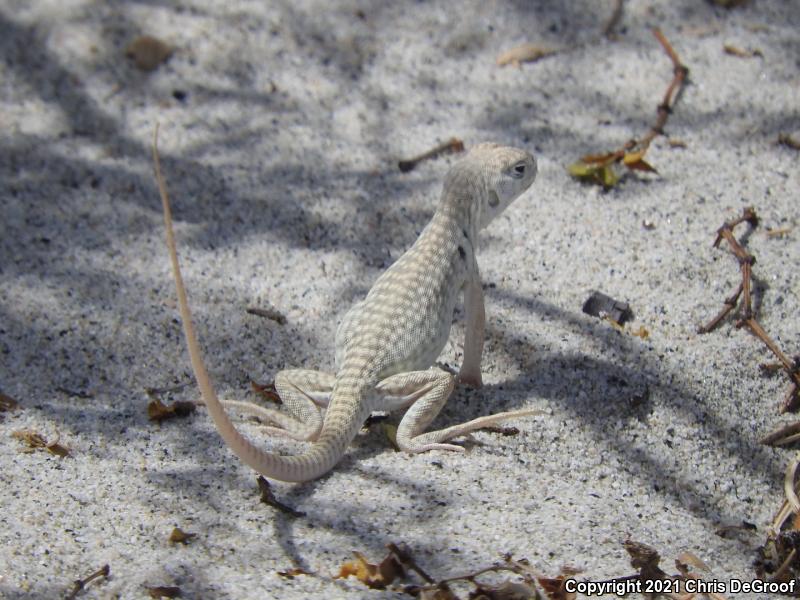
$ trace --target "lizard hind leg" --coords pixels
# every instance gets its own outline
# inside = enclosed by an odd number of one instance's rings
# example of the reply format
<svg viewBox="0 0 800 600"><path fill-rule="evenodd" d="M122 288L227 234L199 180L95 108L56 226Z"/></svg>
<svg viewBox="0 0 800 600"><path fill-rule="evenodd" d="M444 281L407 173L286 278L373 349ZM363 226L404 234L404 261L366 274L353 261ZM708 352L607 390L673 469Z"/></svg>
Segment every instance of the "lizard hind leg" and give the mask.
<svg viewBox="0 0 800 600"><path fill-rule="evenodd" d="M458 451L463 451L464 447L454 444L443 443L449 440L512 418L541 414L541 410L527 409L504 412L477 418L464 423L429 432L423 430L434 420L446 402L454 386L455 380L452 374L434 368L426 371L416 371L394 375L382 381L378 387L380 392L390 397L383 401L386 405L378 408L391 410L409 406L398 427L397 434L397 443L401 450L411 453L419 453L436 449Z"/></svg>
<svg viewBox="0 0 800 600"><path fill-rule="evenodd" d="M269 424L264 428L267 433L283 436L300 441L315 442L321 430L323 421L321 408L325 408L329 403L336 377L332 373L302 369L279 371L275 380L275 387L288 412L282 411L255 403L231 400L222 402L225 406L259 418Z"/></svg>

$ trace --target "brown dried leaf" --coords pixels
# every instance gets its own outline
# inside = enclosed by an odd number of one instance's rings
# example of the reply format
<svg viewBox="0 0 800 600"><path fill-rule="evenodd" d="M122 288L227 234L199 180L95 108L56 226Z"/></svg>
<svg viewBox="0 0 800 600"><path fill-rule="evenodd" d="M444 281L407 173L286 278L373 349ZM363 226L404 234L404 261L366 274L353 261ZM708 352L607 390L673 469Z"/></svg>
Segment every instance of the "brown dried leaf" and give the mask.
<svg viewBox="0 0 800 600"><path fill-rule="evenodd" d="M763 53L757 49L749 50L751 49L746 50L733 45L725 44L723 47L723 49L726 54L742 58L763 57Z"/></svg>
<svg viewBox="0 0 800 600"><path fill-rule="evenodd" d="M707 564L690 551L685 551L677 556L676 563L688 565L705 572L710 572L711 570Z"/></svg>
<svg viewBox="0 0 800 600"><path fill-rule="evenodd" d="M159 422L179 417L185 417L193 413L196 409L195 403L186 401L177 401L170 405L166 405L159 398L154 398L148 403L147 407L148 419L151 421Z"/></svg>
<svg viewBox="0 0 800 600"><path fill-rule="evenodd" d="M245 311L249 314L266 318L272 320L280 325L284 325L288 322L286 316L284 315L274 307L263 308L257 307L248 307Z"/></svg>
<svg viewBox="0 0 800 600"><path fill-rule="evenodd" d="M47 444L46 448L50 453L60 457L64 458L70 455L70 450L64 446L58 443L57 439L56 441Z"/></svg>
<svg viewBox="0 0 800 600"><path fill-rule="evenodd" d="M127 57L132 59L136 67L144 71L152 71L167 60L173 52L173 48L169 45L161 40L152 36L147 35L143 35L135 38L128 46L125 51Z"/></svg>
<svg viewBox="0 0 800 600"><path fill-rule="evenodd" d="M262 385L251 379L250 383L252 389L264 399L275 404L282 404L282 400L276 390L274 383L270 383L265 385Z"/></svg>
<svg viewBox="0 0 800 600"><path fill-rule="evenodd" d="M534 44L522 44L503 53L497 57L496 62L497 66L504 66L509 64L519 67L522 62L534 62L548 56L555 54L556 50L539 46Z"/></svg>
<svg viewBox="0 0 800 600"><path fill-rule="evenodd" d="M398 577L402 577L404 573L403 567L391 553L378 565L368 563L366 559L361 553L354 551L354 560L346 562L342 565L339 574L334 578L346 578L353 575L360 581L372 589L383 589L390 584Z"/></svg>
<svg viewBox="0 0 800 600"><path fill-rule="evenodd" d="M765 232L766 237L781 237L786 235L790 233L793 229L790 225L785 227L777 228L768 228Z"/></svg>
<svg viewBox="0 0 800 600"><path fill-rule="evenodd" d="M45 448L47 444L43 436L37 432L30 430L19 430L12 432L11 436L16 439L26 444L31 451L41 448Z"/></svg>
<svg viewBox="0 0 800 600"><path fill-rule="evenodd" d="M599 164L603 165L611 163L615 161L620 157L620 153L616 152L609 152L611 153L598 154L594 154L584 155L580 160L585 163L594 164Z"/></svg>
<svg viewBox="0 0 800 600"><path fill-rule="evenodd" d="M800 142L790 135L785 133L781 133L778 137L778 144L783 145L794 150L800 150Z"/></svg>
<svg viewBox="0 0 800 600"><path fill-rule="evenodd" d="M565 590L565 581L566 577L560 574L557 578L552 578L538 577L537 580L539 584L543 589L547 596L551 600L574 600L577 596L576 592L570 593Z"/></svg>
<svg viewBox="0 0 800 600"><path fill-rule="evenodd" d="M298 567L297 567L283 571L279 571L276 573L280 576L288 579L292 579L297 576L302 575L312 575L307 571Z"/></svg>
<svg viewBox="0 0 800 600"><path fill-rule="evenodd" d="M16 409L19 405L18 401L11 397L1 392L0 393L0 412L9 411Z"/></svg>
<svg viewBox="0 0 800 600"><path fill-rule="evenodd" d="M33 452L39 449L45 449L55 455L63 458L69 456L70 452L69 449L58 443L58 437L54 442L48 443L42 435L32 430L18 430L11 433L13 438L22 442L28 446L23 452L28 453Z"/></svg>
<svg viewBox="0 0 800 600"><path fill-rule="evenodd" d="M306 516L304 512L298 511L291 507L283 503L276 498L268 481L262 476L257 477L257 482L261 495L261 502L265 503L294 518Z"/></svg>
<svg viewBox="0 0 800 600"><path fill-rule="evenodd" d="M174 543L188 544L191 539L197 536L197 534L193 533L186 532L176 526L172 531L169 537L169 542Z"/></svg>
<svg viewBox="0 0 800 600"><path fill-rule="evenodd" d="M176 586L145 586L149 596L154 599L167 598L176 598L181 596L181 589Z"/></svg>
<svg viewBox="0 0 800 600"><path fill-rule="evenodd" d="M648 545L630 540L626 540L623 544L624 548L629 554L631 558L631 564L634 568L646 570L658 569L658 565L660 561L660 556L656 550Z"/></svg>
<svg viewBox="0 0 800 600"><path fill-rule="evenodd" d="M633 162L625 162L625 166L630 169L645 172L650 172L657 173L657 170L644 160L638 160Z"/></svg>

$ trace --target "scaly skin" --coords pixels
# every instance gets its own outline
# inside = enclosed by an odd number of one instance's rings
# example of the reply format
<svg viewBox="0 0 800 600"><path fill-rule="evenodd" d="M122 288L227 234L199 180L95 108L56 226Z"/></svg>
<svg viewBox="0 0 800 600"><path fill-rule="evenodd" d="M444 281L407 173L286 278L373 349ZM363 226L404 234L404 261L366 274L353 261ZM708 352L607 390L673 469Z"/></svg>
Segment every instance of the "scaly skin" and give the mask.
<svg viewBox="0 0 800 600"><path fill-rule="evenodd" d="M178 300L192 366L205 403L223 440L243 461L264 476L285 481L299 482L315 479L333 468L372 411L408 408L397 430L399 448L412 453L436 449L462 451L460 446L443 442L508 418L536 414L535 410L521 410L491 415L437 431L423 432L445 403L456 381L451 374L432 366L447 342L456 301L464 290L466 321L464 360L458 378L461 382L479 386L484 322L484 303L476 257L478 233L533 183L537 170L535 158L523 150L490 144L478 145L448 171L438 209L413 246L377 280L363 301L350 308L336 334L336 374L304 370L281 371L276 378L277 389L290 414L244 402L220 402L208 377L195 335L176 252L169 202L154 143L154 161L163 205L167 239L177 290ZM286 457L259 449L237 431L222 404L258 415L270 423L267 431L314 442L304 453Z"/></svg>

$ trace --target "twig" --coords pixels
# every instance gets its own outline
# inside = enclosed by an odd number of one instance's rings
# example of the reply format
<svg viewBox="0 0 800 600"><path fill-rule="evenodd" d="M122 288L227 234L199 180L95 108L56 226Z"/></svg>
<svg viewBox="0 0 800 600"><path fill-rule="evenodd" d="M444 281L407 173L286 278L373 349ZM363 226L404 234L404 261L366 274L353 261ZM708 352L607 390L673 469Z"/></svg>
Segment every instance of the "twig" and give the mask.
<svg viewBox="0 0 800 600"><path fill-rule="evenodd" d="M435 583L434 579L416 563L407 547L404 544L400 547L393 543L388 543L387 548L397 559L405 567L416 572L420 577L428 583L431 584Z"/></svg>
<svg viewBox="0 0 800 600"><path fill-rule="evenodd" d="M755 257L749 253L735 237L734 230L739 224L747 222L751 227L757 226L759 221L753 207L746 207L741 216L726 223L718 230L713 246L718 248L722 241L726 241L740 265L741 281L732 295L725 299L723 310L705 325L698 328L698 333L708 333L717 327L737 306L742 299L742 314L735 327L748 329L751 333L764 343L781 364L792 384L790 391L781 408L781 413L793 409L800 398L800 366L786 355L766 332L754 316L752 305L752 266L756 261Z"/></svg>
<svg viewBox="0 0 800 600"><path fill-rule="evenodd" d="M287 322L287 318L275 308L270 308L248 307L246 310L247 313L269 319L274 321L280 325L285 325Z"/></svg>
<svg viewBox="0 0 800 600"><path fill-rule="evenodd" d="M92 581L101 577L108 577L110 572L110 568L108 564L106 564L95 572L84 578L75 581L72 590L66 598L66 600L74 600L81 591Z"/></svg>
<svg viewBox="0 0 800 600"><path fill-rule="evenodd" d="M614 9L611 16L607 22L603 30L603 35L610 40L616 37L614 31L619 23L623 14L624 6L624 0L616 0L615 3Z"/></svg>
<svg viewBox="0 0 800 600"><path fill-rule="evenodd" d="M778 144L783 145L794 150L800 150L800 142L788 134L783 133L778 135Z"/></svg>
<svg viewBox="0 0 800 600"><path fill-rule="evenodd" d="M464 151L464 143L459 139L454 137L430 150L410 159L402 160L398 161L398 166L401 172L408 172L414 169L419 162L436 157L446 152L450 152L455 153Z"/></svg>
<svg viewBox="0 0 800 600"><path fill-rule="evenodd" d="M689 71L688 67L682 63L676 52L659 28L654 28L652 31L673 64L673 77L669 84L661 102L657 107L657 117L645 135L638 139L631 139L617 150L597 155L587 155L568 167L570 174L579 179L601 184L607 189L614 186L620 177L613 171L613 165L621 163L630 170L656 172L654 168L643 159L654 138L665 134L664 129L671 113L683 90Z"/></svg>
<svg viewBox="0 0 800 600"><path fill-rule="evenodd" d="M775 446L787 445L800 439L800 422L795 422L779 428L761 439L760 444Z"/></svg>

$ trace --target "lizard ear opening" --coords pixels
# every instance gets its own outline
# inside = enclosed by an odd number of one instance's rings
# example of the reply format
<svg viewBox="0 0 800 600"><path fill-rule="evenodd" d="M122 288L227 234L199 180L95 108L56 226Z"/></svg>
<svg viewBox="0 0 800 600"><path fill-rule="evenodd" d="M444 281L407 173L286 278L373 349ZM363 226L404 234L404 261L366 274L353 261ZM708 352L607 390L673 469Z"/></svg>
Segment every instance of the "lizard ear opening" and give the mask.
<svg viewBox="0 0 800 600"><path fill-rule="evenodd" d="M494 190L490 190L489 195L488 203L490 207L496 207L500 204L500 200L498 195Z"/></svg>

